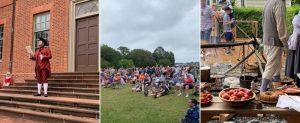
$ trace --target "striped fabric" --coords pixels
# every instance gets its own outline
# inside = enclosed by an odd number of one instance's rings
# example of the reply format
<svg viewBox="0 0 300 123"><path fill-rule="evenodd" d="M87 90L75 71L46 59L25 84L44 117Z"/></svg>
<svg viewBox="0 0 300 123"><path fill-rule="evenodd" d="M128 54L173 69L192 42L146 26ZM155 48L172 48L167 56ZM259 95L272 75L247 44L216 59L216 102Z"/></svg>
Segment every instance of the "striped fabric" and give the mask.
<svg viewBox="0 0 300 123"><path fill-rule="evenodd" d="M207 7L201 8L201 31L205 31L211 28L212 28L212 18L214 14L212 10L209 6L205 6Z"/></svg>

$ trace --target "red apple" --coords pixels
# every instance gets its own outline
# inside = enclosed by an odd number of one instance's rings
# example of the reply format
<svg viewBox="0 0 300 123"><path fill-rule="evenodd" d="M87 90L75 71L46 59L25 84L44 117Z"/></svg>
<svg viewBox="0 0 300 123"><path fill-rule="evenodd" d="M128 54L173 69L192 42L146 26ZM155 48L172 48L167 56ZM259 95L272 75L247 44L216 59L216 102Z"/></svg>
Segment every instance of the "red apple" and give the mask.
<svg viewBox="0 0 300 123"><path fill-rule="evenodd" d="M224 99L229 100L230 99L230 95L226 93L224 93L222 97Z"/></svg>
<svg viewBox="0 0 300 123"><path fill-rule="evenodd" d="M231 96L230 99L231 100L233 101L238 100L238 97L234 96Z"/></svg>
<svg viewBox="0 0 300 123"><path fill-rule="evenodd" d="M253 95L252 91L248 90L245 92L249 97L252 97Z"/></svg>
<svg viewBox="0 0 300 123"><path fill-rule="evenodd" d="M248 89L242 88L240 88L239 91L246 92L247 90Z"/></svg>
<svg viewBox="0 0 300 123"><path fill-rule="evenodd" d="M240 98L244 97L245 93L242 91L240 91L235 95Z"/></svg>
<svg viewBox="0 0 300 123"><path fill-rule="evenodd" d="M245 94L244 97L245 99L249 99L250 98L248 94Z"/></svg>
<svg viewBox="0 0 300 123"><path fill-rule="evenodd" d="M209 100L212 100L213 97L210 95L206 98Z"/></svg>
<svg viewBox="0 0 300 123"><path fill-rule="evenodd" d="M231 90L227 93L230 95L231 95L236 91L232 90Z"/></svg>
<svg viewBox="0 0 300 123"><path fill-rule="evenodd" d="M241 98L242 102L243 101L247 99L244 97Z"/></svg>
<svg viewBox="0 0 300 123"><path fill-rule="evenodd" d="M201 97L201 102L205 102L205 98L203 97Z"/></svg>
<svg viewBox="0 0 300 123"><path fill-rule="evenodd" d="M237 96L238 92L235 92L231 95Z"/></svg>
<svg viewBox="0 0 300 123"><path fill-rule="evenodd" d="M225 91L221 91L220 94L221 98L225 92L226 93Z"/></svg>

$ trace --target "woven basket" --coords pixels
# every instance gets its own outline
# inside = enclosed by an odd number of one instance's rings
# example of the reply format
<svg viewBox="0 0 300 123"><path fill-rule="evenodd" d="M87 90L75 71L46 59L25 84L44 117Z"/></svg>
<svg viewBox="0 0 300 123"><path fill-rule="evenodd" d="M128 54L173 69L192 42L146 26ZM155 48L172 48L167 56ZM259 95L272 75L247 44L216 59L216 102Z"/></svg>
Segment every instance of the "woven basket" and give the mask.
<svg viewBox="0 0 300 123"><path fill-rule="evenodd" d="M239 88L226 88L228 89L223 89L219 94L219 98L225 103L231 106L236 107L247 105L255 99L256 95L253 91L252 94L253 92L253 96L250 98L246 100L241 101L243 100L241 100L235 101L223 99L220 94L225 91L227 91L233 89L241 89ZM246 89L245 87L244 89Z"/></svg>

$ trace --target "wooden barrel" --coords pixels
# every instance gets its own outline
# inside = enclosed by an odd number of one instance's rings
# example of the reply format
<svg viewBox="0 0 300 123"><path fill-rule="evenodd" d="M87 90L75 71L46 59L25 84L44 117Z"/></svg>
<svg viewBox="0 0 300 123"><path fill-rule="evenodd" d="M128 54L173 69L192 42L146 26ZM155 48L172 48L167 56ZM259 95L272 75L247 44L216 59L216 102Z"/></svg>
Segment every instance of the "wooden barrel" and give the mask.
<svg viewBox="0 0 300 123"><path fill-rule="evenodd" d="M201 82L210 82L210 75L211 75L210 71L210 67L202 67L200 68L201 72Z"/></svg>

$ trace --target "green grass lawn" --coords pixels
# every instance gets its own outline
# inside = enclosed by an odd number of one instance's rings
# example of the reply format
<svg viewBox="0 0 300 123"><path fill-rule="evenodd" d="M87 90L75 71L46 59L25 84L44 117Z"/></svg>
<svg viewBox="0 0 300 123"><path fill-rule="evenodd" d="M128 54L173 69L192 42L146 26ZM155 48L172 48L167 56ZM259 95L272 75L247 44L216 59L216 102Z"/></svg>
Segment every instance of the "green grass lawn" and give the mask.
<svg viewBox="0 0 300 123"><path fill-rule="evenodd" d="M146 97L141 93L131 91L131 85L127 85L123 88L118 89L104 88L102 86L101 93L101 119L102 123L180 123L180 121L184 116L187 109L187 103L188 99L193 98L199 99L199 97L192 96L190 93L190 98L187 98L183 96L178 97L177 94L178 93L165 96L155 99L152 97Z"/></svg>

